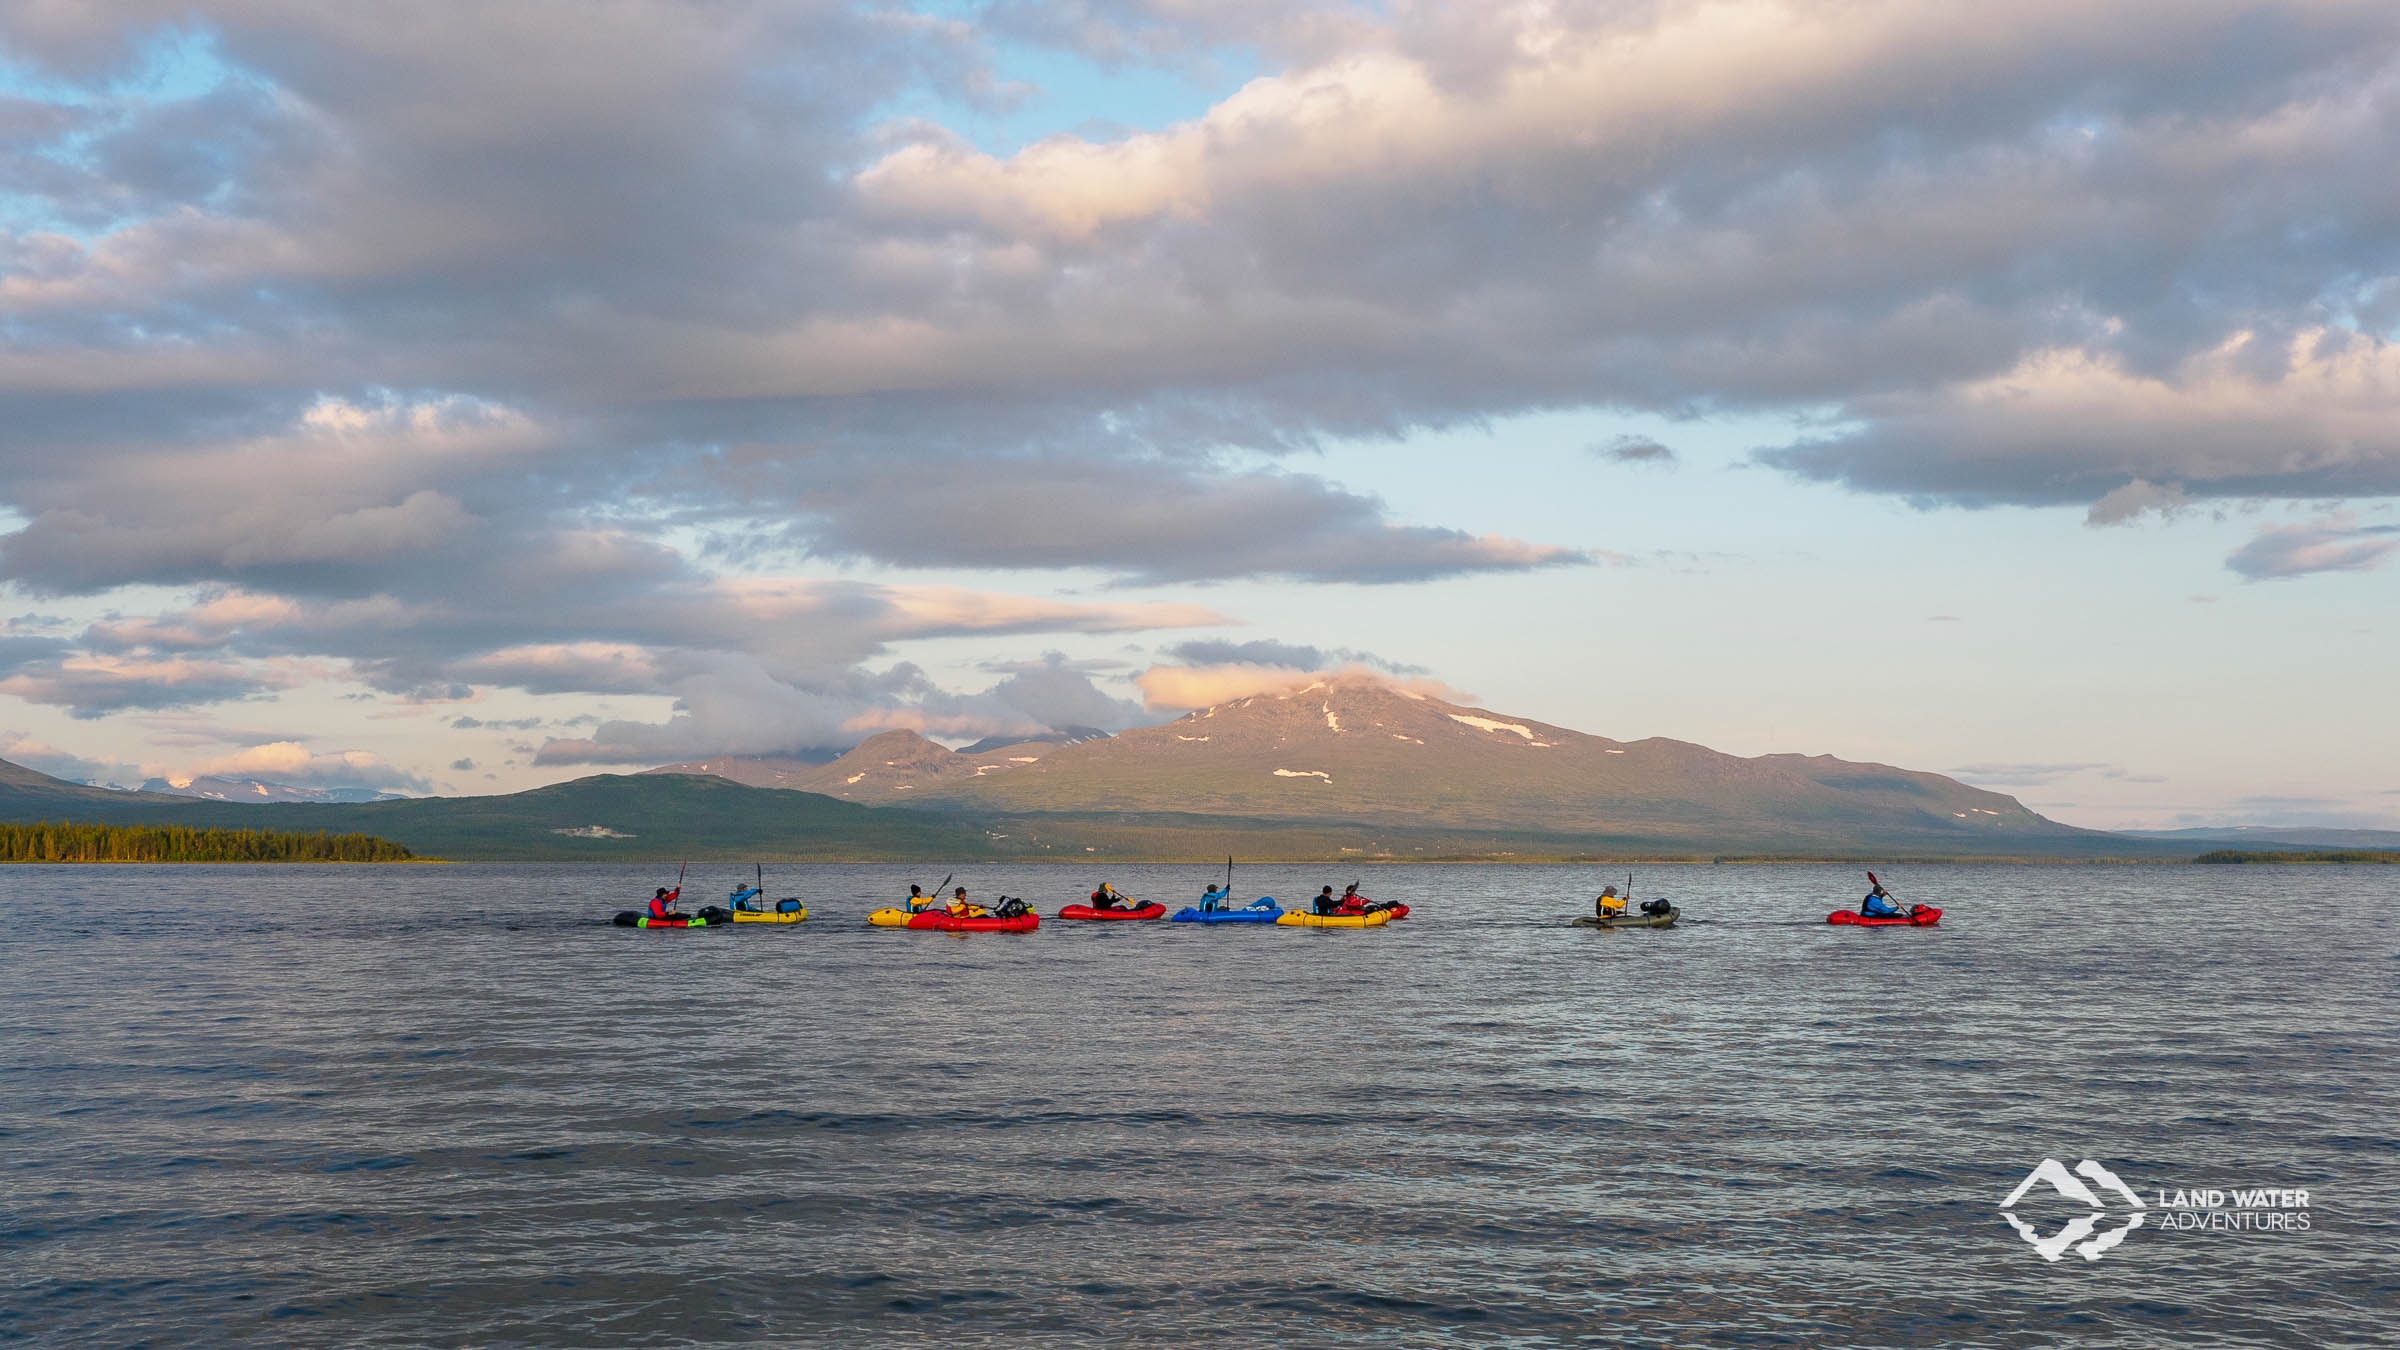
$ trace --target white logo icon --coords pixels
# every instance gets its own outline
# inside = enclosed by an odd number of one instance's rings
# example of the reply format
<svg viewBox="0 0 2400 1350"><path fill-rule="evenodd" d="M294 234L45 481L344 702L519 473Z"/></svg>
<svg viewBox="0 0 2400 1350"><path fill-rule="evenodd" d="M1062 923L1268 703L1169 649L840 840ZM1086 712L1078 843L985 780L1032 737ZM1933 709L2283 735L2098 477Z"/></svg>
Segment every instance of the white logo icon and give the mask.
<svg viewBox="0 0 2400 1350"><path fill-rule="evenodd" d="M2057 1262L2070 1248L2091 1262L2122 1242L2133 1230L2143 1225L2147 1212L2138 1197L2111 1170L2087 1158L2071 1171L2055 1159L2045 1159L2001 1202L2000 1209L2010 1225L2048 1261ZM2089 1206L2091 1212L2073 1219L2059 1232L2046 1238L2010 1210L2038 1183L2045 1183L2062 1198ZM2097 1236L2092 1236L2108 1217L2106 1203L2084 1179L2116 1193L2130 1209L2121 1225Z"/></svg>

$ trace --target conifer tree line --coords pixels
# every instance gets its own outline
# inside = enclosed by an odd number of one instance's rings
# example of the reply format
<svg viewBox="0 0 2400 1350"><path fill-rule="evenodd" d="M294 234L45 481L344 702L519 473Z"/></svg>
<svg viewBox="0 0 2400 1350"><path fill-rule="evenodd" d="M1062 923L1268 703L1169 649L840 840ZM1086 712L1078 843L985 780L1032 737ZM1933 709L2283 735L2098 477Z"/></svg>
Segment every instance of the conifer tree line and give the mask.
<svg viewBox="0 0 2400 1350"><path fill-rule="evenodd" d="M406 848L379 837L364 834L290 833L259 830L135 825L124 826L43 822L30 825L0 824L0 862L395 862L414 857Z"/></svg>

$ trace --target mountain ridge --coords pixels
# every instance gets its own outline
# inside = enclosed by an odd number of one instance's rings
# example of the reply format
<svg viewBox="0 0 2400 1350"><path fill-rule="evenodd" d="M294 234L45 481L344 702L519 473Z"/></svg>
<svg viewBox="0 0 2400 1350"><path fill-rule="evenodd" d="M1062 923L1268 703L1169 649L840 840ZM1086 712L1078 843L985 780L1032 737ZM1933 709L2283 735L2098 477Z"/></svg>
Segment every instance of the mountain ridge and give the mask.
<svg viewBox="0 0 2400 1350"><path fill-rule="evenodd" d="M1876 840L1986 852L1997 846L2114 838L2047 820L2010 798L1933 773L1821 755L1778 754L1745 759L1669 738L1618 741L1359 678L1324 680L1294 691L1237 698L1165 723L1029 754L965 756L905 731L883 732L791 785L866 804L1015 816L1212 815L1291 824L1658 839L1702 849L1859 848Z"/></svg>

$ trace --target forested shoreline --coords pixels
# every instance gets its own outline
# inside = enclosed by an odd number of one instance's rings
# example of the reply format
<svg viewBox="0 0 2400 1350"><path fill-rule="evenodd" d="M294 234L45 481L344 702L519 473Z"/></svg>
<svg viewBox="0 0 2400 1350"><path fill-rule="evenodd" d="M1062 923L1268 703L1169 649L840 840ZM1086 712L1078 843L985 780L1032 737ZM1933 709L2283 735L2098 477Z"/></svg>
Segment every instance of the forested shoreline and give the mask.
<svg viewBox="0 0 2400 1350"><path fill-rule="evenodd" d="M397 843L367 834L290 833L260 830L137 825L105 825L43 822L31 825L0 824L0 862L31 863L136 862L161 863L248 862L252 863L311 862L367 863L411 861L415 855Z"/></svg>

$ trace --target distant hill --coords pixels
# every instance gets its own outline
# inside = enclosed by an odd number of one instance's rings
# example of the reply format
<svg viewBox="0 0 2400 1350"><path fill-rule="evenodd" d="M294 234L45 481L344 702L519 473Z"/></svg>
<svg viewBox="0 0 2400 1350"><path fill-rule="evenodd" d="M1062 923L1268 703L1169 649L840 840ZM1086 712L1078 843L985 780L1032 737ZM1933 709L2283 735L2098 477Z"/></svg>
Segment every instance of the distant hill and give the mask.
<svg viewBox="0 0 2400 1350"><path fill-rule="evenodd" d="M1400 853L1419 851L1419 841L1512 838L1550 850L1580 840L1599 848L1680 849L1703 854L1910 853L1952 856L2121 856L2165 853L2045 819L2011 798L1934 774L1818 756L1776 755L1744 759L1675 740L1618 741L1414 694L1374 679L1338 679L1293 693L1241 699L1161 725L1034 752L1026 745L965 756L907 732L885 732L800 780L811 790L866 803L1047 821L1062 833L1070 823L1188 827L1212 819L1243 829L1322 831L1335 824L1403 842Z"/></svg>
<svg viewBox="0 0 2400 1350"><path fill-rule="evenodd" d="M916 813L881 811L808 793L750 788L715 777L600 775L514 794L359 803L244 803L84 788L0 760L0 821L183 825L296 832L367 833L397 842L419 856L455 860L675 860L685 858L831 860L974 858L991 856L994 844L977 826Z"/></svg>

